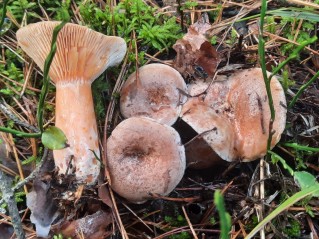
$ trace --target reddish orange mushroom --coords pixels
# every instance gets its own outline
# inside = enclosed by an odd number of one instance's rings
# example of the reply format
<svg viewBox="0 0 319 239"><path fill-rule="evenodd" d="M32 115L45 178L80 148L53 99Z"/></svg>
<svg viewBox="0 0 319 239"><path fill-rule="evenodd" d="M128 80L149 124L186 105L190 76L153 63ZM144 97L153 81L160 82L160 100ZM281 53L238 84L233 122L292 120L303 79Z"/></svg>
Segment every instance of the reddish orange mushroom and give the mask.
<svg viewBox="0 0 319 239"><path fill-rule="evenodd" d="M180 136L172 127L159 123L152 119L144 117L132 117L121 122L113 131L107 142L107 162L111 178L111 188L121 196L135 203L141 203L151 198L153 194L167 195L173 190L183 177L186 165L184 147L181 143Z"/></svg>
<svg viewBox="0 0 319 239"><path fill-rule="evenodd" d="M185 96L181 94L181 91L186 92L187 88L183 78L174 68L163 64L154 63L152 64L146 65L138 69L138 72L135 72L129 76L121 91L121 112L126 119L133 116L144 116L152 118L161 123L172 125L177 119L181 111L182 105L181 107L182 102L186 100Z"/></svg>
<svg viewBox="0 0 319 239"><path fill-rule="evenodd" d="M99 175L100 165L92 151L99 155L98 135L92 95L91 90L91 83L104 71L110 66L120 63L126 52L126 43L122 38L111 36L105 36L86 27L68 23L63 28L59 33L57 40L57 50L49 71L49 75L56 86L56 126L63 130L68 140L69 147L62 150L55 150L54 155L55 163L59 170L59 174L64 174L69 166L71 171L74 170L77 180L84 183L94 183ZM18 42L21 47L36 63L39 67L43 70L45 60L50 50L53 30L60 22L39 22L41 23L31 24L18 30L17 35Z"/></svg>
<svg viewBox="0 0 319 239"><path fill-rule="evenodd" d="M189 99L182 109L182 119L188 123L207 143L222 159L229 161L239 160L246 161L250 161L264 156L267 151L267 142L269 131L270 112L266 90L261 69L259 68L252 68L254 69L241 70L227 76L218 76L208 89L209 82L197 81L189 86L189 95L197 95L203 92L208 88L204 94ZM273 132L271 147L274 147L279 141L282 133L285 127L286 117L286 101L284 92L279 81L274 77L271 82L271 88L274 104L276 111L276 118L273 124ZM212 157L212 164L216 157Z"/></svg>

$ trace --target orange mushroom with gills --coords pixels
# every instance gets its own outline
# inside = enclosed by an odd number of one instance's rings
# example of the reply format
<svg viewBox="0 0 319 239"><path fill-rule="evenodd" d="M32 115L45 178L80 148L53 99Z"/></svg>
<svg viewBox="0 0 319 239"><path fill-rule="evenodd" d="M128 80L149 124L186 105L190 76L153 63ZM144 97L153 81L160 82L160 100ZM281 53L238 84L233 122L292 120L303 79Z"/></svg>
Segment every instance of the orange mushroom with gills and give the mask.
<svg viewBox="0 0 319 239"><path fill-rule="evenodd" d="M98 135L91 88L92 82L104 71L109 67L119 64L122 60L126 52L126 43L122 38L113 36L105 36L86 27L68 23L62 29L58 35L56 44L57 50L50 68L49 76L56 86L56 126L64 132L68 141L69 147L61 150L54 150L54 157L55 163L59 170L59 174L65 174L70 163L78 182L91 184L95 183L100 171L100 163L95 157L94 152L98 157L100 154L98 140ZM53 30L60 22L40 22L25 26L17 31L17 39L20 46L35 62L39 67L43 70L45 60L49 53L52 39Z"/></svg>
<svg viewBox="0 0 319 239"><path fill-rule="evenodd" d="M124 85L121 91L120 106L122 115L126 118L134 116L144 116L152 118L161 123L172 125L178 118L182 108L181 103L187 99L181 92L182 91L186 92L187 88L183 78L178 71L171 67L163 64L154 63L143 66L129 76Z"/></svg>
<svg viewBox="0 0 319 239"><path fill-rule="evenodd" d="M237 160L246 161L251 161L263 157L267 152L267 142L269 134L270 109L262 72L260 68L251 68L253 69L240 70L227 76L219 75L209 86L209 82L199 81L195 82L188 87L189 94L198 97L192 97L184 104L181 115L181 118L191 126L206 142L210 147L219 156L208 159L207 157L193 154L193 150L186 150L188 161L192 164L198 162L198 164L212 165L221 158L227 161L233 161ZM272 128L273 132L271 144L271 148L277 144L285 127L287 109L285 95L280 82L274 77L271 82L271 89L274 105L276 112L276 117ZM212 128L215 125L215 134L214 136ZM195 148L191 141L189 147ZM201 162L201 159L211 161L209 162Z"/></svg>
<svg viewBox="0 0 319 239"><path fill-rule="evenodd" d="M121 196L134 203L142 203L152 198L152 194L158 194L164 196L170 193L182 179L186 165L185 152L178 133L171 127L167 125L161 124L154 120L146 117L132 117L121 122L113 131L107 142L107 164L110 174L110 187Z"/></svg>

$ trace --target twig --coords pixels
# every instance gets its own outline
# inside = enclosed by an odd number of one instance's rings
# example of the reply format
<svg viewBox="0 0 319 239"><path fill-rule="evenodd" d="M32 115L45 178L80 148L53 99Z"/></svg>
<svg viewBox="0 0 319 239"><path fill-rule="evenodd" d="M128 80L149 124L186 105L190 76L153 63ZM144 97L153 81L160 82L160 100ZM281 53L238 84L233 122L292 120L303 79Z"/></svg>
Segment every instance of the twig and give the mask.
<svg viewBox="0 0 319 239"><path fill-rule="evenodd" d="M11 181L9 177L7 177L0 169L0 189L2 192L2 196L3 200L7 203L8 207L9 214L11 218L12 224L16 235L18 239L24 239L25 237L24 231L22 225L21 220L15 199L14 195L14 191L11 188Z"/></svg>
<svg viewBox="0 0 319 239"><path fill-rule="evenodd" d="M35 170L27 177L23 180L17 183L11 190L14 192L28 183L32 180L36 178L36 177L39 173L43 165L46 161L48 153L48 149L46 148L45 147L43 155ZM0 200L0 206L3 202L3 199ZM0 172L2 172L1 169Z"/></svg>
<svg viewBox="0 0 319 239"><path fill-rule="evenodd" d="M182 209L185 216L185 220L186 219L190 229L193 235L193 237L194 239L198 239L196 232L195 232L192 224L188 216L184 206L182 206Z"/></svg>
<svg viewBox="0 0 319 239"><path fill-rule="evenodd" d="M260 221L263 220L264 216L264 207L265 189L265 184L264 179L265 181L264 173L265 161L263 157L260 161L260 181L259 192L259 196L261 204L260 210L259 211ZM265 238L265 231L263 227L260 231L260 238L263 239Z"/></svg>
<svg viewBox="0 0 319 239"><path fill-rule="evenodd" d="M20 177L23 181L25 179L23 170L21 162L18 155L17 148L16 148L14 140L12 134L9 134L9 138L11 142L10 142L12 146L13 152L13 154L15 159L19 174ZM24 190L27 195L28 191L28 190L26 186L24 186Z"/></svg>
<svg viewBox="0 0 319 239"><path fill-rule="evenodd" d="M44 148L44 152L42 157L35 170L27 177L23 180L17 183L12 189L14 191L15 191L28 183L32 180L36 178L36 177L39 173L42 167L42 166L46 161L48 154L48 149L46 148Z"/></svg>
<svg viewBox="0 0 319 239"><path fill-rule="evenodd" d="M35 127L29 124L24 122L19 119L4 105L0 103L0 110L12 120L17 124L30 130L37 133L40 131Z"/></svg>
<svg viewBox="0 0 319 239"><path fill-rule="evenodd" d="M116 222L122 235L122 238L127 239L129 238L125 228L122 221L120 214L118 210L114 194L110 186L111 182L110 174L106 163L107 161L106 147L107 143L107 131L109 124L109 119L110 119L114 109L115 105L115 100L113 97L108 107L106 116L105 118L103 136L103 151L102 157L104 165L105 163L104 174L104 179L106 179L108 183L109 183L108 188L112 203L112 211ZM118 78L117 79L115 86L113 90L113 94L119 90L123 84L124 80L123 81L124 72L127 68L125 66L127 63L128 57L128 53L125 58Z"/></svg>

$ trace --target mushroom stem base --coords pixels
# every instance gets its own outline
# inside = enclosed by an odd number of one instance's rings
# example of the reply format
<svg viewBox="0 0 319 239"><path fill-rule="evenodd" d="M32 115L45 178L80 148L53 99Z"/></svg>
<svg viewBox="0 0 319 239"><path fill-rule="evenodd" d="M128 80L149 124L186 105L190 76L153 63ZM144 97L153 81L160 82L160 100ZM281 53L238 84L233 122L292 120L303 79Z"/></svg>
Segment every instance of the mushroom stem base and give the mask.
<svg viewBox="0 0 319 239"><path fill-rule="evenodd" d="M54 150L54 157L55 163L59 170L59 174L74 173L78 182L92 184L96 181L100 171L100 162L95 157L94 152L99 158L100 154L98 140L98 135L91 88L91 83L78 81L77 82L64 84L57 84L56 89L56 126L64 132L68 141L69 147L61 150Z"/></svg>

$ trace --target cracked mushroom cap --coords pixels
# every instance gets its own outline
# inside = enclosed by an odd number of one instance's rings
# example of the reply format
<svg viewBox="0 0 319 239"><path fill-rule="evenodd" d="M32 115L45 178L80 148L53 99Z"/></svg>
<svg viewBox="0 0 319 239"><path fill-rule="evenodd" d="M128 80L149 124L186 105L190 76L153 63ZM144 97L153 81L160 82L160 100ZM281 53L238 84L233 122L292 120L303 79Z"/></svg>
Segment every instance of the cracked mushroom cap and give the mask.
<svg viewBox="0 0 319 239"><path fill-rule="evenodd" d="M111 180L111 188L121 196L135 203L141 203L151 198L151 194L168 195L182 179L186 165L184 147L177 132L169 126L161 124L151 119L144 117L132 117L121 122L113 131L107 142L107 163L109 168Z"/></svg>
<svg viewBox="0 0 319 239"><path fill-rule="evenodd" d="M107 36L86 27L71 23L67 23L58 34L56 45L57 45L57 50L49 71L50 78L56 83L63 81L76 81L83 80L92 82L104 71L109 67L119 64L122 60L126 52L126 44L123 38L112 36ZM35 62L43 71L45 60L50 51L52 39L53 30L61 22L53 21L43 21L25 26L17 31L17 39L21 47Z"/></svg>
<svg viewBox="0 0 319 239"><path fill-rule="evenodd" d="M182 108L181 104L186 98L179 92L183 91L186 92L187 87L181 75L172 67L162 64L154 63L142 67L136 72L130 75L123 87L121 93L120 106L122 115L126 118L134 116L144 116L152 118L161 123L171 125L177 120Z"/></svg>
<svg viewBox="0 0 319 239"><path fill-rule="evenodd" d="M216 135L210 134L210 142L205 138L205 134L202 136L215 152L223 159L229 161L239 160L246 161L251 161L264 156L267 150L267 143L269 128L270 112L266 90L261 69L259 68L253 68L251 69L241 70L227 76L222 75L217 77L205 94L191 98L185 103L180 117L189 124L199 134L211 130L213 125L218 129ZM285 127L286 117L286 101L283 89L279 81L274 76L271 82L271 88L276 114L276 118L273 127L274 134L272 138L271 147L274 147L279 141L282 133ZM189 95L197 95L205 91L210 83L199 81L189 85ZM219 145L220 139L223 143Z"/></svg>

